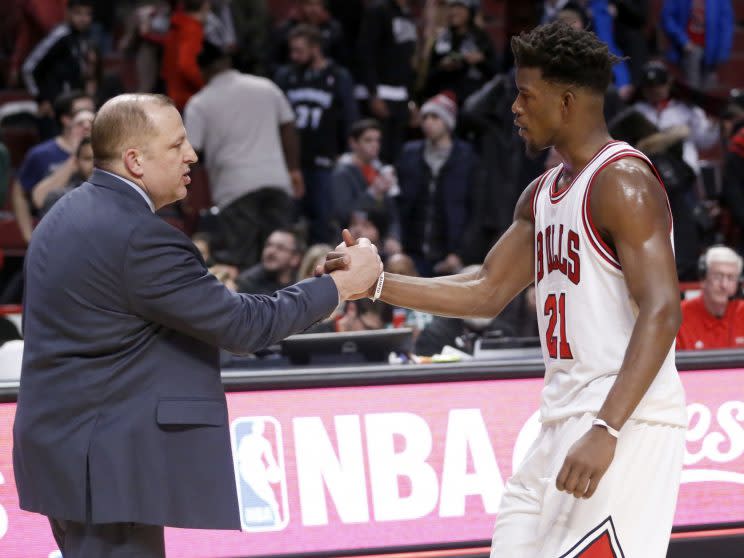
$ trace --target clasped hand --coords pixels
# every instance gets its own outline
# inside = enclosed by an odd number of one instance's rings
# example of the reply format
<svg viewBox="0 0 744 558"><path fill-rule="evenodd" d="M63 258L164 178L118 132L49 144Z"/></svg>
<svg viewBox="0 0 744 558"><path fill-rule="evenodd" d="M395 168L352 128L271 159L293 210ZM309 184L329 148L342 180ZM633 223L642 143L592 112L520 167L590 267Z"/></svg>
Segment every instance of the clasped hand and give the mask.
<svg viewBox="0 0 744 558"><path fill-rule="evenodd" d="M377 280L383 270L383 265L378 253L377 247L364 237L355 241L349 231L344 229L343 234L344 242L338 245L327 257L325 263L318 266L315 274L329 273L336 283L341 299L346 300L352 300L365 297L373 290Z"/></svg>

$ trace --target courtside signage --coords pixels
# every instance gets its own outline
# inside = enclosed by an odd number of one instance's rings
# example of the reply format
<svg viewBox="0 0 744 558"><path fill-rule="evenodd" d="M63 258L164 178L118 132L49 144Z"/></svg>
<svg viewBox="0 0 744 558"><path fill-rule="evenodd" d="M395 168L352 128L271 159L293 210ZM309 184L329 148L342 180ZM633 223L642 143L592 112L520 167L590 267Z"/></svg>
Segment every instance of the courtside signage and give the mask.
<svg viewBox="0 0 744 558"><path fill-rule="evenodd" d="M180 558L200 557L256 556L489 541L505 481L526 453L539 428L537 409L542 381L536 378L388 386L374 386L232 393L227 395L242 532L166 530L167 553ZM685 372L681 375L687 392L690 426L675 526L744 522L744 369ZM56 548L43 517L19 511L12 473L11 434L15 404L1 404L0 409L0 557L50 557ZM597 544L612 544L611 530L605 524Z"/></svg>

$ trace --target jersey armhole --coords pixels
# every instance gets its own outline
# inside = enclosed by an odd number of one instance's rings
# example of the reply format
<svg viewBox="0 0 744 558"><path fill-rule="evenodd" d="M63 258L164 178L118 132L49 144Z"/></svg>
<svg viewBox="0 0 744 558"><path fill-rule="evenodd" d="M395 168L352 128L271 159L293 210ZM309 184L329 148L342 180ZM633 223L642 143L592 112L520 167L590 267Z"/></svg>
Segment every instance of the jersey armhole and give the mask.
<svg viewBox="0 0 744 558"><path fill-rule="evenodd" d="M597 177L602 170L611 164L621 159L628 157L637 158L645 162L652 171L664 193L670 220L669 233L673 232L671 208L663 181L657 170L649 159L642 153L634 149L628 149L617 153L604 162L593 174L587 187L584 196L582 204L582 219L585 231L589 239L592 246L598 254L614 268L620 270L622 269L619 259L614 249L609 246L603 239L592 218L590 202L591 198L591 193Z"/></svg>

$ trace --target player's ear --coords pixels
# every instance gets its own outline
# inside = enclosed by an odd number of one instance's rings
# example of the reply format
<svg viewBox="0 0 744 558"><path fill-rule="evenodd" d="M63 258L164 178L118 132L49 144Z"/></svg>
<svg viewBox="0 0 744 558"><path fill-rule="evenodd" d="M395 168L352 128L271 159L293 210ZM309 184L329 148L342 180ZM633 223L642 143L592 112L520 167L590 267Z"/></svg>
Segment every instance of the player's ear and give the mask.
<svg viewBox="0 0 744 558"><path fill-rule="evenodd" d="M568 115L569 111L574 108L577 100L575 91L571 88L564 91L561 95L561 109L564 116Z"/></svg>

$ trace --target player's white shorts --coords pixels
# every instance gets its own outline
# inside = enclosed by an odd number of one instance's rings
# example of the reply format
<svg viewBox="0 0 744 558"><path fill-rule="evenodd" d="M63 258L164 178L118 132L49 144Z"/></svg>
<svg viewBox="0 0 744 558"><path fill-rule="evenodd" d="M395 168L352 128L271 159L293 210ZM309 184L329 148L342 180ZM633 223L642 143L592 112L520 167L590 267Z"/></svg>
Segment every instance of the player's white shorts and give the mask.
<svg viewBox="0 0 744 558"><path fill-rule="evenodd" d="M497 517L490 558L665 558L676 505L685 445L685 429L680 427L629 420L621 430L613 462L590 499L578 499L555 488L556 477L570 448L590 427L594 415L587 413L544 425L517 472L507 481Z"/></svg>

